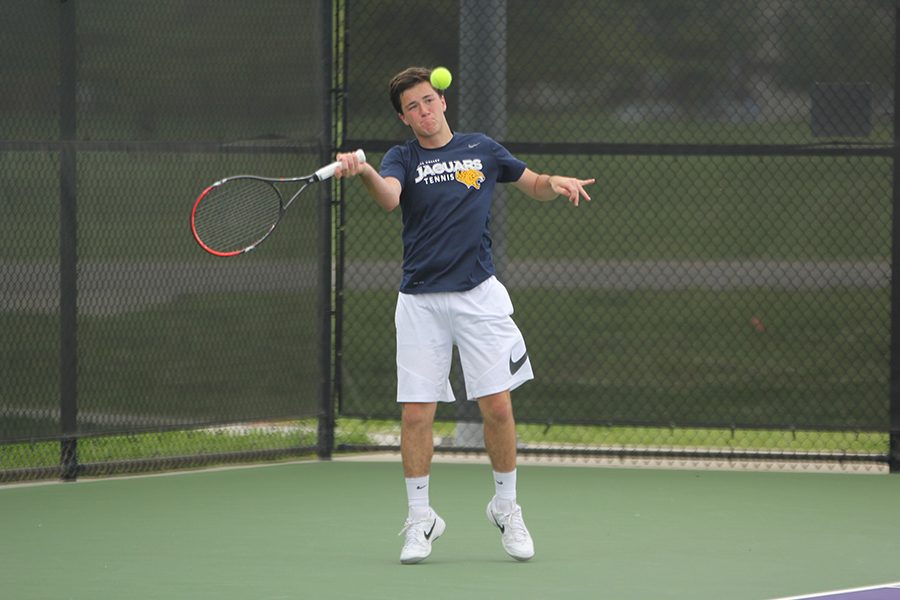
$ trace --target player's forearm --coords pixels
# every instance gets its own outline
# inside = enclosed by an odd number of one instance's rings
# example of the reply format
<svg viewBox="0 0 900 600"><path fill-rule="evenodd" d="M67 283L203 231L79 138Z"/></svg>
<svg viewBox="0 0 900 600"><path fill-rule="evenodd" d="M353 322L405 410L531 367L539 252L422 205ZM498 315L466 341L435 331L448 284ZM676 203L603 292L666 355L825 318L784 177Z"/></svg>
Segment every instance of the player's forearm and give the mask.
<svg viewBox="0 0 900 600"><path fill-rule="evenodd" d="M399 198L400 192L399 185L394 181L389 181L382 177L372 166L367 164L359 174L364 186L369 194L382 209L389 212L395 209L399 204Z"/></svg>
<svg viewBox="0 0 900 600"><path fill-rule="evenodd" d="M537 200L546 202L551 201L561 196L566 196L573 205L578 206L581 199L590 200L590 196L583 187L594 183L595 179L579 179L556 175L538 174L526 168L522 176L514 185L531 197Z"/></svg>

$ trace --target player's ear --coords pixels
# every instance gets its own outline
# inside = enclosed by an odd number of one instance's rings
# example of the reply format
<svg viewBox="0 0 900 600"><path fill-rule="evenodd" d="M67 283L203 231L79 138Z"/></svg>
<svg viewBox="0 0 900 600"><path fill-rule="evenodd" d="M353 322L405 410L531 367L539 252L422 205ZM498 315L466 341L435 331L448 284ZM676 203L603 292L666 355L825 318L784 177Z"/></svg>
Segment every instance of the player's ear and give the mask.
<svg viewBox="0 0 900 600"><path fill-rule="evenodd" d="M405 117L402 113L397 113L398 117L404 124L404 125L409 126L409 123Z"/></svg>

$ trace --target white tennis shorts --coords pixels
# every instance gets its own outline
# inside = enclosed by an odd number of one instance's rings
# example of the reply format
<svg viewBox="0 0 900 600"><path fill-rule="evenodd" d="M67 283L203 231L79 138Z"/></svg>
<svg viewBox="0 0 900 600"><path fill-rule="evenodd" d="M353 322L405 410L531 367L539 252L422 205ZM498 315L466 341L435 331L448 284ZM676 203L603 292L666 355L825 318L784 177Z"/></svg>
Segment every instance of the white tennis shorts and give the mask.
<svg viewBox="0 0 900 600"><path fill-rule="evenodd" d="M467 399L474 400L491 394L514 389L534 377L522 334L512 319L513 307L507 290L494 276L468 291L418 294L399 293L395 316L397 343L398 402L451 402L455 400L449 380L453 345L458 347L464 377Z"/></svg>

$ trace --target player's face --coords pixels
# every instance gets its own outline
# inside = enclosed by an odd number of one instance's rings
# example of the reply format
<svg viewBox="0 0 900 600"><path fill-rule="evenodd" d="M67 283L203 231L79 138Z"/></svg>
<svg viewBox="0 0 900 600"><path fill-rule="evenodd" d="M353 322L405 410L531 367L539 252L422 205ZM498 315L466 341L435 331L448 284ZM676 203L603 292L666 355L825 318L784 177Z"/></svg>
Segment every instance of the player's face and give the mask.
<svg viewBox="0 0 900 600"><path fill-rule="evenodd" d="M400 118L407 125L411 127L414 133L420 140L444 136L448 130L445 116L446 106L445 98L437 93L429 83L422 82L403 92L400 96L400 100L402 111Z"/></svg>

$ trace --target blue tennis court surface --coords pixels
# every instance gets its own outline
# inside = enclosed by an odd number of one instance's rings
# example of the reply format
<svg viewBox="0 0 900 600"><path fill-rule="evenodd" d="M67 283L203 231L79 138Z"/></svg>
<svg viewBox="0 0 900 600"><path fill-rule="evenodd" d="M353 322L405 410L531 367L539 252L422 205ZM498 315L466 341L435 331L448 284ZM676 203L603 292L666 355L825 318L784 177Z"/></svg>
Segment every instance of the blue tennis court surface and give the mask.
<svg viewBox="0 0 900 600"><path fill-rule="evenodd" d="M810 600L814 599L833 600L900 600L900 582L876 586L835 591L801 596L795 596L788 598L781 598L775 600Z"/></svg>

